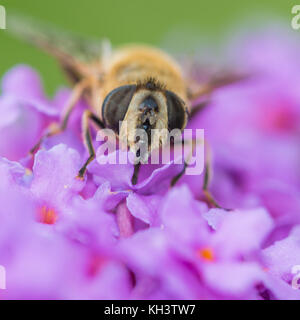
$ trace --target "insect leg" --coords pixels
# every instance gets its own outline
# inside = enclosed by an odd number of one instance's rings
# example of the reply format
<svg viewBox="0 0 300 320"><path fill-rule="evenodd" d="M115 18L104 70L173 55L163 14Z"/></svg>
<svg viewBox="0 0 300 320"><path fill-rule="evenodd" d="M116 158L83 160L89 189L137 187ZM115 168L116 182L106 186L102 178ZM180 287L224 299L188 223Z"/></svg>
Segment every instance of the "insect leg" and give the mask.
<svg viewBox="0 0 300 320"><path fill-rule="evenodd" d="M208 106L210 101L211 100L207 99L199 103L191 108L191 112L189 114L189 118L192 119L194 117L200 112Z"/></svg>
<svg viewBox="0 0 300 320"><path fill-rule="evenodd" d="M63 132L67 127L68 122L69 118L77 103L81 97L85 88L86 88L88 84L88 80L84 80L80 82L79 82L74 88L70 97L65 107L64 115L63 116L60 124L54 123L50 124L45 133L34 146L29 152L32 155L38 150L42 142L47 138L52 136Z"/></svg>
<svg viewBox="0 0 300 320"><path fill-rule="evenodd" d="M204 178L204 180L202 190L204 194L206 200L212 207L221 208L222 208L217 202L214 198L209 190L209 185L211 178L212 174L211 161L211 153L209 147L208 149L208 153L207 157L205 161ZM188 161L185 161L184 164L183 170L171 180L170 187L174 187L176 184L185 173L186 169L188 166ZM197 143L196 139L191 139L193 140L186 140L181 143L192 143L193 147L197 147Z"/></svg>
<svg viewBox="0 0 300 320"><path fill-rule="evenodd" d="M141 164L142 163L138 163L134 165L134 172L132 177L132 181L131 179L133 185L136 185L138 181L138 177Z"/></svg>
<svg viewBox="0 0 300 320"><path fill-rule="evenodd" d="M170 186L171 187L175 186L176 184L185 173L188 165L187 161L185 159L183 169L175 176L173 177L171 181ZM195 147L197 142L195 138L194 139L179 141L173 141L173 147L175 147L175 145L179 143L182 144L183 147L185 143L190 143L192 144L192 148ZM194 151L191 151L191 153L188 157L192 156L192 152Z"/></svg>
<svg viewBox="0 0 300 320"><path fill-rule="evenodd" d="M91 120L99 127L104 129L104 125L100 119L89 110L85 110L83 115L82 118L82 126L83 140L86 147L89 153L89 157L84 164L80 170L79 170L77 178L82 179L83 179L89 163L95 159L95 151L93 146L92 141L89 125L89 120Z"/></svg>
<svg viewBox="0 0 300 320"><path fill-rule="evenodd" d="M194 90L195 84L196 83L190 83L190 85L188 89L188 97L190 101L192 101L203 96L211 94L214 90L246 79L249 78L249 75L243 74L225 73L223 74L217 75L213 77L208 81L197 87L199 88L195 89Z"/></svg>
<svg viewBox="0 0 300 320"><path fill-rule="evenodd" d="M204 174L204 178L202 190L208 203L217 208L222 208L216 201L213 196L209 190L209 184L211 180L212 176L212 166L211 151L209 146L208 149L208 154L206 158L205 165Z"/></svg>
<svg viewBox="0 0 300 320"><path fill-rule="evenodd" d="M186 162L184 162L184 166L181 172L179 172L179 174L172 178L170 185L172 187L176 185L176 184L185 173L186 169L188 165Z"/></svg>

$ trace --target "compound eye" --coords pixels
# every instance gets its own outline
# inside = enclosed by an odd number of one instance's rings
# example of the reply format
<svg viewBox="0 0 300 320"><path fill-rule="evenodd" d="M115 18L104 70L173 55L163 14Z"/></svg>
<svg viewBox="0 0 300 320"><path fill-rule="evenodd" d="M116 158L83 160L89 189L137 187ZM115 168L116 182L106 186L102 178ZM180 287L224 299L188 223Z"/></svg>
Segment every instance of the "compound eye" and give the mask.
<svg viewBox="0 0 300 320"><path fill-rule="evenodd" d="M169 131L173 130L174 129L183 129L184 126L186 122L187 112L186 114L185 103L177 95L170 91L166 91L167 104L168 116L168 127Z"/></svg>
<svg viewBox="0 0 300 320"><path fill-rule="evenodd" d="M129 105L134 94L136 90L136 85L127 85L115 89L108 94L105 99L102 106L102 117L104 122L107 127L112 129L118 133L119 127L119 121L123 121L128 109Z"/></svg>

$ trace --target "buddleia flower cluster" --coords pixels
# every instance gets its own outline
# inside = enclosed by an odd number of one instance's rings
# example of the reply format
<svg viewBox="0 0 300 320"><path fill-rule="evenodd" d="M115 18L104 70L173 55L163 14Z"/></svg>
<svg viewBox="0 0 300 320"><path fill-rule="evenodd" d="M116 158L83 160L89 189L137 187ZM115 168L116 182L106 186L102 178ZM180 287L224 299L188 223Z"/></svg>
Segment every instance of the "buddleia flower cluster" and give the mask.
<svg viewBox="0 0 300 320"><path fill-rule="evenodd" d="M146 165L142 167L138 185L132 185L131 180L134 169L132 164L101 164L96 159L89 165L85 180L76 179L77 173L88 156L82 143L80 119L83 110L87 107L85 101L80 101L70 119L70 124L64 133L46 139L33 159L27 153L38 140L50 123L58 121L72 89L60 88L52 98L46 96L37 72L27 65L16 65L2 77L0 105L0 265L5 268L6 290L0 289L0 299L289 299L300 299L298 277L300 257L300 74L299 45L288 34L267 32L250 35L230 46L232 59L254 75L250 79L216 90L209 105L188 124L189 129L203 128L213 154L212 164L213 174L210 190L222 208L210 207L203 194L203 175L182 177L174 187L170 189L170 181L183 169L171 162L162 166Z"/></svg>

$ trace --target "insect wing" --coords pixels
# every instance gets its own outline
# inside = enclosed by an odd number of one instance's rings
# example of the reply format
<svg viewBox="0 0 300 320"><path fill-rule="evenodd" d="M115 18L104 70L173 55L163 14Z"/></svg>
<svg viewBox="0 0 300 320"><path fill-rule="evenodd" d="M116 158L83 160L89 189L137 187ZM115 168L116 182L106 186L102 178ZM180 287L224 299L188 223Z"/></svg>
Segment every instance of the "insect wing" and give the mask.
<svg viewBox="0 0 300 320"><path fill-rule="evenodd" d="M20 15L11 14L7 22L8 26L7 30L19 38L36 46L42 49L55 57L75 82L82 76L85 71L85 65L90 63L99 61L103 55L103 52L106 52L110 46L107 40L97 40L84 37L60 30L53 26L45 23L41 23Z"/></svg>

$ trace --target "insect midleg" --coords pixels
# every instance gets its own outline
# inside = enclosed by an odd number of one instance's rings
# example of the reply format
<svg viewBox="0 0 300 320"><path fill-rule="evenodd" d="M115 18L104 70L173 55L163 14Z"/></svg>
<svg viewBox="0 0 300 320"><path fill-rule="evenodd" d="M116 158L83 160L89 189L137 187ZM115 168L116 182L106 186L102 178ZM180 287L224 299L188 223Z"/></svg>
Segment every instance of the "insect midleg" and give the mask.
<svg viewBox="0 0 300 320"><path fill-rule="evenodd" d="M203 192L206 200L212 207L218 208L222 208L217 202L209 190L209 183L211 179L212 175L211 158L211 152L209 147L208 150L208 154L205 161L204 174L204 179L202 189ZM177 174L171 181L170 186L171 188L175 186L176 184L185 173L186 169L188 165L188 161L185 161L184 164L182 171ZM191 139L182 141L181 143L191 143L193 147L197 147L197 142L195 138Z"/></svg>
<svg viewBox="0 0 300 320"><path fill-rule="evenodd" d="M46 130L46 131L39 140L30 151L29 153L32 155L38 150L41 144L44 140L44 139L63 132L67 127L68 122L69 118L77 103L81 97L84 91L87 87L89 83L88 79L84 79L76 85L75 86L69 99L64 109L65 109L64 114L61 120L60 124L55 123L51 123Z"/></svg>
<svg viewBox="0 0 300 320"><path fill-rule="evenodd" d="M217 208L222 208L217 202L209 190L209 186L212 176L212 161L211 150L207 142L206 143L207 147L208 145L207 152L207 156L205 161L204 174L204 179L203 183L202 190L208 203Z"/></svg>
<svg viewBox="0 0 300 320"><path fill-rule="evenodd" d="M171 187L175 186L176 184L185 173L188 165L187 161L184 161L184 165L183 168L177 175L173 177L171 181L170 186ZM192 149L195 145L196 147L197 142L195 138L192 139L180 141L179 142L175 140L173 146L174 148L175 146L175 145L179 143L183 145L181 146L184 146L184 143L191 143L192 145ZM191 154L187 157L192 156L192 150L191 153Z"/></svg>
<svg viewBox="0 0 300 320"><path fill-rule="evenodd" d="M203 110L208 106L210 102L209 98L205 99L204 101L200 102L191 108L191 110L189 114L189 119L191 119L197 115L197 114Z"/></svg>
<svg viewBox="0 0 300 320"><path fill-rule="evenodd" d="M187 165L189 165L185 162L184 161L184 166L181 172L174 177L173 177L171 181L170 186L171 187L175 186L176 184L185 173Z"/></svg>
<svg viewBox="0 0 300 320"><path fill-rule="evenodd" d="M89 110L85 110L82 117L82 126L83 140L86 147L89 153L89 157L81 168L78 173L77 178L82 179L83 179L87 169L88 164L95 159L95 151L93 146L91 134L89 126L89 120L92 120L98 127L103 129L104 125L102 121L95 115Z"/></svg>
<svg viewBox="0 0 300 320"><path fill-rule="evenodd" d="M242 74L235 74L225 73L227 74L220 75L213 77L210 80L200 85L199 84L197 89L194 89L196 84L191 80L187 81L188 89L188 98L191 102L192 101L203 96L209 95L214 92L213 91L217 89L237 82L242 80L246 80L249 76L250 75Z"/></svg>

